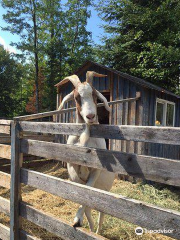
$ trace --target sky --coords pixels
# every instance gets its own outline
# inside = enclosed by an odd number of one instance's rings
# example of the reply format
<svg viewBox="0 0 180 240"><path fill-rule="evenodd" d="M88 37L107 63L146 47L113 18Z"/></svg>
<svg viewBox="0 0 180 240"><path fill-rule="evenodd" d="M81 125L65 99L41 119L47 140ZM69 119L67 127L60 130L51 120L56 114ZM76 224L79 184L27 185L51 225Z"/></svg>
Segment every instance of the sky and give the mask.
<svg viewBox="0 0 180 240"><path fill-rule="evenodd" d="M94 42L98 44L101 42L100 38L102 37L103 33L103 29L101 26L103 23L99 17L98 18L97 11L93 8L91 6L91 17L88 21L87 30L91 32L92 32L92 38ZM10 46L10 43L13 42L18 42L19 40L19 36L17 35L13 35L10 33L6 31L2 31L1 28L0 29L0 44L4 45L5 49L6 49L11 52L16 53L18 53L17 49L14 47ZM1 27L5 27L6 25L5 21L3 19L2 15L6 13L6 10L3 9L1 5L0 6L0 26Z"/></svg>

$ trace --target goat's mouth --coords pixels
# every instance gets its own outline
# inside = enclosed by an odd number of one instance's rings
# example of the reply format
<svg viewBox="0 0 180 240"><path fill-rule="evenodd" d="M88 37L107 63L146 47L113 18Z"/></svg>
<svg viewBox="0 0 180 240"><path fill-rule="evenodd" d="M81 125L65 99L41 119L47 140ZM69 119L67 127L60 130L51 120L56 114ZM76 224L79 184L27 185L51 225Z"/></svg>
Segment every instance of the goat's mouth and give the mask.
<svg viewBox="0 0 180 240"><path fill-rule="evenodd" d="M86 117L86 122L85 120L86 123L91 125L92 124L96 122L96 115L94 114L88 114Z"/></svg>
<svg viewBox="0 0 180 240"><path fill-rule="evenodd" d="M93 120L89 120L85 122L90 125L91 125L95 123L95 121Z"/></svg>
<svg viewBox="0 0 180 240"><path fill-rule="evenodd" d="M86 123L89 125L95 124L96 120L95 122L95 119L90 119L86 120Z"/></svg>

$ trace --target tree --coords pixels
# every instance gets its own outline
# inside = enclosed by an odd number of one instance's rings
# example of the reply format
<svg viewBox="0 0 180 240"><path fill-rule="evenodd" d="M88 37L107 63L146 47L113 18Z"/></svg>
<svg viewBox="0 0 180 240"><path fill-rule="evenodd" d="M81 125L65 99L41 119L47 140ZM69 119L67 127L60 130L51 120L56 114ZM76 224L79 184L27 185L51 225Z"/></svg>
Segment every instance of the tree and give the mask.
<svg viewBox="0 0 180 240"><path fill-rule="evenodd" d="M87 7L91 6L91 0L68 0L64 5L58 0L42 0L41 5L41 11L40 16L42 24L40 33L39 37L44 47L42 52L44 52L43 56L46 56L44 69L46 78L46 92L44 96L44 99L47 105L46 110L54 110L56 102L56 90L54 86L59 81L64 77L70 74L82 64L87 58L92 60L92 48L91 33L86 30L87 21L90 16L90 12Z"/></svg>
<svg viewBox="0 0 180 240"><path fill-rule="evenodd" d="M146 79L162 87L167 88L177 93L179 86L180 50L180 20L179 16L180 12L180 2L177 0L107 0L100 2L98 9L103 20L107 23L104 27L105 31L108 35L104 39L104 45L101 51L98 50L99 58L102 58L103 62L118 70Z"/></svg>
<svg viewBox="0 0 180 240"><path fill-rule="evenodd" d="M29 80L29 83L32 87L33 85L33 88L29 97L27 103L25 107L26 112L30 114L32 114L36 112L36 87L33 80ZM45 89L44 82L45 77L44 77L42 69L40 67L39 72L38 78L39 94L39 110L41 111L43 108L43 101L44 93Z"/></svg>
<svg viewBox="0 0 180 240"><path fill-rule="evenodd" d="M22 87L23 77L24 79L23 72L24 68L19 62L15 61L9 52L4 49L2 45L0 45L0 92L1 90L0 99L0 118L11 118L16 115L19 115L22 111L22 97L23 99Z"/></svg>
<svg viewBox="0 0 180 240"><path fill-rule="evenodd" d="M13 44L24 53L29 54L28 61L32 61L34 65L34 69L31 74L31 80L35 79L35 85L33 84L32 92L33 98L30 102L36 101L36 112L43 110L54 110L56 105L56 90L54 85L66 76L73 73L72 72L77 68L87 59L92 59L93 55L91 37L91 33L87 31L86 27L88 18L90 17L90 12L88 9L91 5L91 0L67 0L64 4L59 0L15 0L1 0L2 6L8 10L6 14L2 16L9 25L4 29L14 34L18 34L21 38L20 42ZM44 78L44 87L45 91L41 100L43 108L40 105L40 90L39 81L40 68ZM34 106L31 110L35 111ZM30 107L25 108L30 110Z"/></svg>
<svg viewBox="0 0 180 240"><path fill-rule="evenodd" d="M20 42L14 43L15 47L23 52L25 51L28 54L33 54L34 56L35 74L35 82L36 90L35 88L36 96L36 112L39 112L39 88L38 84L39 62L39 55L38 36L39 22L38 15L39 1L37 0L19 0L15 1L11 0L1 0L1 2L2 6L8 10L6 14L3 15L3 19L8 23L7 27L3 28L3 30L9 31L13 34L16 34L20 36L21 40Z"/></svg>

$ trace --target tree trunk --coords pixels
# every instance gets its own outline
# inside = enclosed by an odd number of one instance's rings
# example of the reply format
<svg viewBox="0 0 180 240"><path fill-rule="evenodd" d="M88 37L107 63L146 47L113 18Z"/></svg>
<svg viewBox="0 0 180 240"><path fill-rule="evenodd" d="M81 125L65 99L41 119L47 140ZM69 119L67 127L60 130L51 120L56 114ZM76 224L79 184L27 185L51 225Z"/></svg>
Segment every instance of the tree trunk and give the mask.
<svg viewBox="0 0 180 240"><path fill-rule="evenodd" d="M35 87L36 103L36 111L38 114L39 110L39 86L38 82L39 70L39 66L38 49L38 43L37 30L36 13L36 5L35 0L32 0L31 3L32 9L31 7L32 13L33 24L34 38L34 49L35 65Z"/></svg>

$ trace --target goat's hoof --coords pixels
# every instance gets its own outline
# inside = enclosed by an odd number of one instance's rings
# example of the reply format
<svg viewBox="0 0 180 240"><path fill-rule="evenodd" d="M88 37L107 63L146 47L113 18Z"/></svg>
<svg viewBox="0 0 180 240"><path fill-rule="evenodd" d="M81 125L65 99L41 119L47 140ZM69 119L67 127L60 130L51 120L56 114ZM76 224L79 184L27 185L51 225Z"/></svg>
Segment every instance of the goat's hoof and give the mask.
<svg viewBox="0 0 180 240"><path fill-rule="evenodd" d="M82 227L82 223L81 219L77 218L74 219L73 227Z"/></svg>

